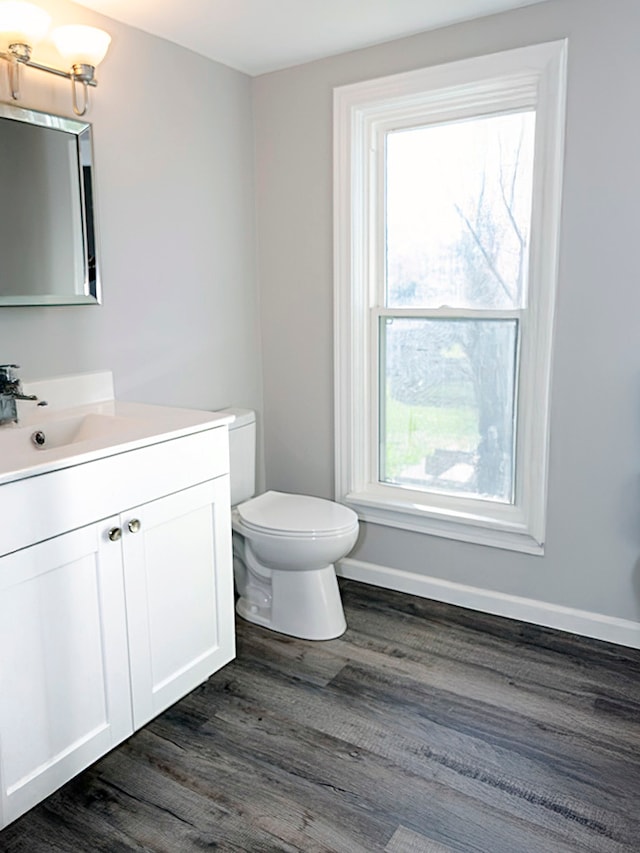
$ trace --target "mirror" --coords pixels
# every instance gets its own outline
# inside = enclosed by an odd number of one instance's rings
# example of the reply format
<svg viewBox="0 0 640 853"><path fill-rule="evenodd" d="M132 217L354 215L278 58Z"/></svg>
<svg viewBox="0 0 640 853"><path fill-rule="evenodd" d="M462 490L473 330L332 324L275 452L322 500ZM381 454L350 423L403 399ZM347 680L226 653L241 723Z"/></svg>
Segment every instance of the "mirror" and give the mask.
<svg viewBox="0 0 640 853"><path fill-rule="evenodd" d="M96 254L96 236L93 195L91 127L88 123L0 103L0 185L2 192L0 211L0 306L96 304L100 302L100 287Z"/></svg>

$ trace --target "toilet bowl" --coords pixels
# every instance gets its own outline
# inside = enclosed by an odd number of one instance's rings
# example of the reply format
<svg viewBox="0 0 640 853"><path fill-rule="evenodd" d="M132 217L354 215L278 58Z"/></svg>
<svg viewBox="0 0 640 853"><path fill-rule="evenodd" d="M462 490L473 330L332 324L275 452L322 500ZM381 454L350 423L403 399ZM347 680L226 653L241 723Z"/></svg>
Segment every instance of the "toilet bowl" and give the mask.
<svg viewBox="0 0 640 853"><path fill-rule="evenodd" d="M355 543L358 533L358 518L349 508L322 499L270 491L236 506L231 517L234 536L234 570L239 598L236 607L239 616L282 633L306 639L322 640L338 637L347 629L333 563L347 554Z"/></svg>
<svg viewBox="0 0 640 853"><path fill-rule="evenodd" d="M356 513L343 505L321 498L271 491L255 496L255 414L247 410L224 410L235 415L236 421L229 426L234 574L238 596L236 611L242 618L283 634L311 640L326 640L340 636L347 628L333 564L352 550L358 535L358 519Z"/></svg>

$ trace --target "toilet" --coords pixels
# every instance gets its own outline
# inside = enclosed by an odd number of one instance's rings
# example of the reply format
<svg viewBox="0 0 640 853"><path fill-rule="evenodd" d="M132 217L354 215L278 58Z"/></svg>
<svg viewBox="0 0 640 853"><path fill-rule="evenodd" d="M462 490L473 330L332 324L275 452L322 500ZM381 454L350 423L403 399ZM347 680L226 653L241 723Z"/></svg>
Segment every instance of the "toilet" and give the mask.
<svg viewBox="0 0 640 853"><path fill-rule="evenodd" d="M351 509L326 499L271 491L255 496L256 419L253 410L227 409L223 413L235 415L235 421L229 425L230 464L234 573L238 597L236 611L242 618L280 633L308 640L325 640L338 637L346 630L346 623L333 563L352 550L358 535L358 517Z"/></svg>

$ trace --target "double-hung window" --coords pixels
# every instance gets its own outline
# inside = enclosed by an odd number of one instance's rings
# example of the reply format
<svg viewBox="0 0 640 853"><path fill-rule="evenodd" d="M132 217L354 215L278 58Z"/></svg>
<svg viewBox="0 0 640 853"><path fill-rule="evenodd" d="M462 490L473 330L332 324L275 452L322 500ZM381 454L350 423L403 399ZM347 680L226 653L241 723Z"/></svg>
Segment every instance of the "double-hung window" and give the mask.
<svg viewBox="0 0 640 853"><path fill-rule="evenodd" d="M544 543L552 334L557 270L564 108L565 42L553 42L335 89L336 496L355 507L363 520L540 554Z"/></svg>

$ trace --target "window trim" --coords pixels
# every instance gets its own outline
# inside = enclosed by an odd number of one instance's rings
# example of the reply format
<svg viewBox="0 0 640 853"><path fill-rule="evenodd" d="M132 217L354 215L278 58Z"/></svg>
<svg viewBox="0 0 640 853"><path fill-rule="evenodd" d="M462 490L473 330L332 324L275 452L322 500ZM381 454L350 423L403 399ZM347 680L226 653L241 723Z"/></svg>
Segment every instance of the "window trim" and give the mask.
<svg viewBox="0 0 640 853"><path fill-rule="evenodd" d="M564 130L567 40L560 40L336 88L334 92L334 191L335 467L336 498L353 507L364 521L538 555L544 552L549 444L549 408L553 325L558 264ZM377 483L374 468L377 411L374 413L377 348L371 317L376 297L372 258L380 241L372 223L383 220L375 215L383 201L376 140L389 129L463 117L528 108L536 108L536 135L529 279L530 303L520 318L523 347L520 356L517 456L521 466L526 461L526 476L517 476L515 504L506 505L480 499L438 495Z"/></svg>

